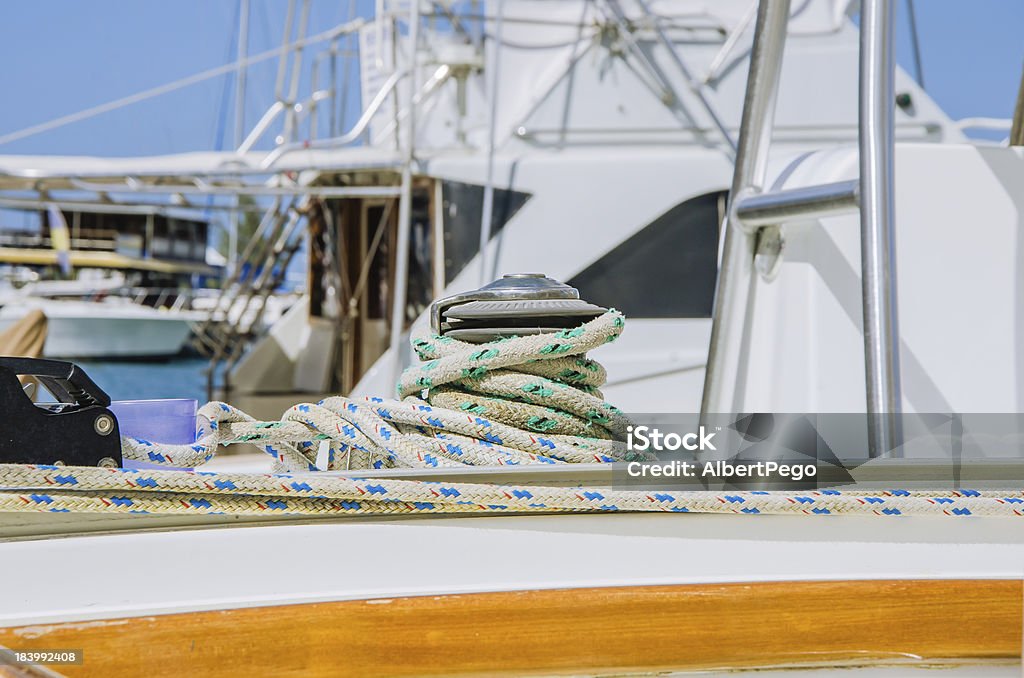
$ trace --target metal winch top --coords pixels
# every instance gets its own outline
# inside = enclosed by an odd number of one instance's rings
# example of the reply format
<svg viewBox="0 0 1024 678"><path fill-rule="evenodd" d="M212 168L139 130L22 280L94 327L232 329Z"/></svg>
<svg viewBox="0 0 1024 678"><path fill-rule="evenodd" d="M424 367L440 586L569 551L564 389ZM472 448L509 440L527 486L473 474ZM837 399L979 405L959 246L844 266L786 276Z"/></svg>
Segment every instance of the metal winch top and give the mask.
<svg viewBox="0 0 1024 678"><path fill-rule="evenodd" d="M436 301L431 307L431 324L434 332L472 343L482 343L505 337L538 334L576 327L603 314L607 309L589 303L580 299L577 289L539 273L507 274L480 289L455 295Z"/></svg>

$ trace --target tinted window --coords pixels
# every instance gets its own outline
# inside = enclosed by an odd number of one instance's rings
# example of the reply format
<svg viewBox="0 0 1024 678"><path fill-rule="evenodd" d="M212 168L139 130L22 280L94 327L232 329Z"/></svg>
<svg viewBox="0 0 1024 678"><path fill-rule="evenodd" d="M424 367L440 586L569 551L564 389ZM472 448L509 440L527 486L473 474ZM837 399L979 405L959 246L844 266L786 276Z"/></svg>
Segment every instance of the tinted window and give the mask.
<svg viewBox="0 0 1024 678"><path fill-rule="evenodd" d="M483 206L484 186L458 182L444 181L442 187L444 230L445 280L449 284L477 253L480 247L480 230ZM495 236L530 198L530 194L495 187L494 194L491 227L491 236Z"/></svg>
<svg viewBox="0 0 1024 678"><path fill-rule="evenodd" d="M593 303L618 309L631 317L662 318L675 317L702 318L711 316L717 269L720 211L719 203L726 193L720 192L698 197L675 206L567 282L579 290L582 298Z"/></svg>

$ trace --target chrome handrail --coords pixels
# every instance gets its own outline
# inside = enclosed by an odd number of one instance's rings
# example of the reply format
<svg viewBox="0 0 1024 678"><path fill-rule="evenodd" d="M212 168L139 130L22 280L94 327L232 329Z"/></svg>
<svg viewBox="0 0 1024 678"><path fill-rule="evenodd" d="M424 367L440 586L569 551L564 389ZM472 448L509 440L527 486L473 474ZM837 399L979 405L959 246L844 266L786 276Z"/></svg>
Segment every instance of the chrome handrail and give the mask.
<svg viewBox="0 0 1024 678"><path fill-rule="evenodd" d="M424 103L444 84L452 77L453 68L446 64L441 64L434 72L422 85L416 93L412 101L414 106L419 106ZM380 129L378 138L383 139L393 134L398 134L398 127L406 118L409 114L410 108L403 108L396 113L395 117Z"/></svg>
<svg viewBox="0 0 1024 678"><path fill-rule="evenodd" d="M836 215L858 210L860 205L860 183L857 179L826 184L774 191L765 193L739 197L736 202L734 212L738 220L738 226L749 232L765 226L777 225L782 222L798 219L813 219Z"/></svg>
<svg viewBox="0 0 1024 678"><path fill-rule="evenodd" d="M894 123L895 5L893 0L863 0L861 14L859 108L859 138L861 201L860 209L864 347L870 455L877 457L901 445L900 419L901 395L896 280L894 182Z"/></svg>
<svg viewBox="0 0 1024 678"><path fill-rule="evenodd" d="M901 443L899 416L902 404L900 383L894 221L894 5L892 0L863 0L861 14L858 141L860 158L860 180L764 193L767 160L791 0L761 0L758 8L735 171L726 219L722 260L716 292L711 337L701 407L702 420L712 413L729 412L739 407L728 385L736 385L754 266L755 246L759 228L774 228L788 220L836 214L859 208L861 221L862 287L867 414L869 423L869 453L873 458L895 450Z"/></svg>
<svg viewBox="0 0 1024 678"><path fill-rule="evenodd" d="M766 178L767 158L790 5L790 0L761 0L756 18L733 180L724 228L723 251L715 297L712 327L701 407L702 422L709 414L735 410L732 394L726 391L727 384L736 384L749 292L749 282L754 272L753 266L755 235L742 230L733 215L738 198L749 190L760 193Z"/></svg>

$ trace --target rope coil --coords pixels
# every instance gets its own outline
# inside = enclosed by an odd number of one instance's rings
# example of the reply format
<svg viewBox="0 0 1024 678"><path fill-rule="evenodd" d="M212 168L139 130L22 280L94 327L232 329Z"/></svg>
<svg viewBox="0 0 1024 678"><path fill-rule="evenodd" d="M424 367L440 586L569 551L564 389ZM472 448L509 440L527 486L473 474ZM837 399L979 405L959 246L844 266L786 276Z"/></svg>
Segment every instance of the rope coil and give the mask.
<svg viewBox="0 0 1024 678"><path fill-rule="evenodd" d="M577 328L552 334L515 337L484 344L472 344L441 336L418 333L411 342L421 362L405 371L397 388L400 401L375 398L352 399L340 396L292 406L278 422L262 422L225 403L209 403L199 412L209 423L198 441L191 445L167 445L126 437L122 446L126 459L177 467L197 467L210 460L220 445L254 442L274 458L274 471L287 472L372 468L613 462L634 458L623 443L629 420L602 397L599 387L606 381L606 371L584 354L619 337L624 326L622 314L613 310ZM323 470L315 465L321 440L328 443L328 463Z"/></svg>

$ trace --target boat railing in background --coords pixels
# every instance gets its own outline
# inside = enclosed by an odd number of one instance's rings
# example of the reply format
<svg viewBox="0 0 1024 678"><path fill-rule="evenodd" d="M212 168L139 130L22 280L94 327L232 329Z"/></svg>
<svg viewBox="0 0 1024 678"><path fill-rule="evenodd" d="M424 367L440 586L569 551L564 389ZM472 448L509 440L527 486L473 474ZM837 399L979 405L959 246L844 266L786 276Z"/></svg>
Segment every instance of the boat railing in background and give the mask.
<svg viewBox="0 0 1024 678"><path fill-rule="evenodd" d="M255 147L278 118L285 117L282 132L275 139L275 146L280 147L294 142L299 130L299 123L304 115L310 120L309 136L312 140L317 135L315 110L323 100L331 101L331 121L337 120L337 84L333 78L325 88L320 88L319 65L324 59L330 58L335 70L338 55L342 53L346 60L359 58L358 50L342 52L339 48L340 40L358 32L368 23L362 19L354 19L337 27L328 43L328 48L317 53L311 64L311 93L303 99L299 100L299 91L308 26L310 0L303 0L299 21L299 39L292 39L293 21L297 0L289 1L276 78L274 103L268 108L242 141L236 144L236 152L240 155L247 153ZM244 125L244 114L236 110L236 125ZM239 68L239 79L244 82L246 75L246 65ZM236 109L240 106L244 107L244 94L235 101ZM244 27L248 25L247 16L243 13ZM241 126L236 132L236 139L240 138ZM291 59L290 72L287 66Z"/></svg>
<svg viewBox="0 0 1024 678"><path fill-rule="evenodd" d="M680 73L686 86L697 99L704 111L708 115L716 130L720 134L731 157L735 156L736 142L721 116L707 95L704 83L696 79L676 50L674 44L668 37L662 25L660 16L650 10L645 0L634 0L647 18L651 20L656 41L665 51L672 63ZM651 76L662 90L659 96L674 113L685 118L688 114L681 106L682 98L673 85L672 81L656 62L640 44L636 37L636 28L630 20L618 0L604 0L605 5L609 11L610 19L616 24L620 37L629 51ZM686 126L692 125L692 121L686 119Z"/></svg>
<svg viewBox="0 0 1024 678"><path fill-rule="evenodd" d="M994 139L976 136L967 138L979 145L1013 145L1012 136L1014 122L1012 118L974 117L969 117L954 121L955 127L965 134L972 132L979 132L998 133L1002 135L1002 139Z"/></svg>
<svg viewBox="0 0 1024 678"><path fill-rule="evenodd" d="M1001 132L1009 135L1013 123L1012 119L1008 118L978 117L969 117L956 120L955 123L956 127L962 131L977 130Z"/></svg>
<svg viewBox="0 0 1024 678"><path fill-rule="evenodd" d="M400 82L409 75L409 71L405 69L395 71L385 82L383 86L365 109L359 119L349 131L339 136L299 142L292 142L280 144L268 154L260 165L265 168L271 168L281 156L294 151L321 148L336 148L349 145L357 141L365 135L372 120L376 116L387 99L395 90ZM238 152L243 153L249 150L240 148ZM251 142L258 143L259 135ZM277 110L278 114L285 107L281 106ZM254 134L259 130L253 129Z"/></svg>
<svg viewBox="0 0 1024 678"><path fill-rule="evenodd" d="M38 249L53 249L53 239L37 232L3 231L0 234L0 247L8 247ZM104 251L113 252L117 250L116 231L111 231L69 238L70 249L75 250Z"/></svg>
<svg viewBox="0 0 1024 678"><path fill-rule="evenodd" d="M230 272L227 282L203 321L193 327L196 348L211 360L206 370L208 395L211 399L218 389L228 393L231 368L244 353L250 342L261 334L261 321L267 306L267 298L282 285L288 267L302 243L302 230L303 208L293 199L287 202L277 200L264 216L254 236L247 244L240 258L240 265Z"/></svg>
<svg viewBox="0 0 1024 678"><path fill-rule="evenodd" d="M726 218L724 247L717 289L701 411L702 416L736 410L735 393L752 276L756 275L755 256L759 243L781 243L780 225L786 221L860 211L865 368L870 455L877 458L900 445L899 414L901 407L894 234L893 154L894 150L894 4L892 0L863 0L860 27L859 131L860 180L765 193L768 156L791 0L761 0L758 9L730 203Z"/></svg>

